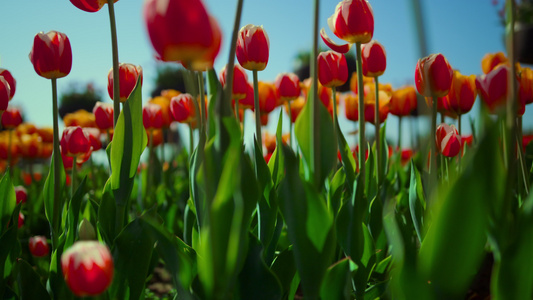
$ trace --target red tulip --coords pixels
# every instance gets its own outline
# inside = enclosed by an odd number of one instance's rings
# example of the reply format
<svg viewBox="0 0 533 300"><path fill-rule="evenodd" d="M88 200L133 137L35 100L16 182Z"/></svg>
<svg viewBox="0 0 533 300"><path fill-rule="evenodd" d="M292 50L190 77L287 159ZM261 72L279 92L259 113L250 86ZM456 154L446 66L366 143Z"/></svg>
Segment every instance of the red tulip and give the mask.
<svg viewBox="0 0 533 300"><path fill-rule="evenodd" d="M457 130L454 125L441 124L437 127L436 134L436 143L438 151L447 157L454 157L459 153L462 144L461 140L461 136L459 135Z"/></svg>
<svg viewBox="0 0 533 300"><path fill-rule="evenodd" d="M120 80L119 84L120 92L120 102L125 102L128 98L135 87L137 83L138 78L140 77L140 83L142 86L142 79L143 81L142 72L142 67L138 66L128 63L119 63L119 76ZM114 99L113 86L113 68L111 68L108 74L108 93L111 99Z"/></svg>
<svg viewBox="0 0 533 300"><path fill-rule="evenodd" d="M5 78L4 79L9 83L10 88L10 92L9 99L11 100L13 97L15 93L16 89L16 81L12 75L8 70L0 68L0 76Z"/></svg>
<svg viewBox="0 0 533 300"><path fill-rule="evenodd" d="M501 65L488 73L489 74L478 76L476 79L476 86L484 103L488 106L490 112L495 113L497 109L498 109L504 106L507 98L508 82L509 66Z"/></svg>
<svg viewBox="0 0 533 300"><path fill-rule="evenodd" d="M237 100L242 99L246 97L246 93L249 85L248 80L248 76L245 70L242 66L236 64L234 65L233 76L232 98ZM221 70L220 77L220 82L223 88L225 87L226 83L227 65Z"/></svg>
<svg viewBox="0 0 533 300"><path fill-rule="evenodd" d="M0 76L0 114L1 114L8 108L8 104L10 99L10 86L6 79L4 77Z"/></svg>
<svg viewBox="0 0 533 300"><path fill-rule="evenodd" d="M186 93L185 94L181 94L172 98L171 102L170 107L171 112L174 119L175 120L181 123L188 123L190 124L196 121L196 114L195 105L192 96Z"/></svg>
<svg viewBox="0 0 533 300"><path fill-rule="evenodd" d="M100 130L107 130L113 128L113 105L108 103L98 102L97 102L93 109L93 113L95 117L95 122L97 126Z"/></svg>
<svg viewBox="0 0 533 300"><path fill-rule="evenodd" d="M222 37L222 33L217 21L214 17L210 16L209 15L210 23L213 33L213 40L211 44L205 53L205 54L190 62L185 61L181 61L181 64L186 68L193 71L204 71L208 70L213 69L214 62L220 50Z"/></svg>
<svg viewBox="0 0 533 300"><path fill-rule="evenodd" d="M69 171L72 170L73 165L74 161L74 157L70 156L67 156L63 150L61 146L60 149L62 161L65 171ZM76 158L76 165L79 167L89 159L92 153L92 151L88 151L86 154L82 155L78 155ZM69 180L68 173L67 175L67 181Z"/></svg>
<svg viewBox="0 0 533 300"><path fill-rule="evenodd" d="M301 92L300 83L299 79L297 75L293 73L281 73L276 77L275 81L275 85L277 90L279 94L279 97L282 102L291 101L299 97Z"/></svg>
<svg viewBox="0 0 533 300"><path fill-rule="evenodd" d="M18 126L22 123L22 117L19 109L14 107L8 107L2 115L1 117L1 121L2 127L9 129L12 129Z"/></svg>
<svg viewBox="0 0 533 300"><path fill-rule="evenodd" d="M418 93L426 97L442 97L448 94L452 82L453 72L448 62L444 56L440 54L432 54L422 59L419 59L415 71L415 80Z"/></svg>
<svg viewBox="0 0 533 300"><path fill-rule="evenodd" d="M55 31L51 31L45 34L41 32L35 35L33 47L29 55L30 60L32 63L37 74L48 79L61 78L67 76L70 72L72 65L72 52L70 43L68 37L63 33Z"/></svg>
<svg viewBox="0 0 533 300"><path fill-rule="evenodd" d="M144 127L148 130L153 129L157 129L162 128L163 124L162 115L162 110L160 106L156 104L147 104L147 105L143 107L142 113L143 117L143 123Z"/></svg>
<svg viewBox="0 0 533 300"><path fill-rule="evenodd" d="M64 129L60 143L62 149L65 155L74 157L78 156L82 156L91 151L91 143L89 138L86 132L84 132L82 128L78 126L71 126Z"/></svg>
<svg viewBox="0 0 533 300"><path fill-rule="evenodd" d="M198 0L176 0L172 1L164 0L147 0L144 5L144 19L153 48L162 61L184 62L186 64L193 64L198 61L205 62L207 57L213 50L218 42L218 47L220 47L220 33L213 26L214 19L210 17L202 1Z"/></svg>
<svg viewBox="0 0 533 300"><path fill-rule="evenodd" d="M86 127L88 128L83 128L83 130L89 138L92 149L92 151L97 151L101 149L102 148L102 144L100 138L100 130L96 128L90 127Z"/></svg>
<svg viewBox="0 0 533 300"><path fill-rule="evenodd" d="M27 199L27 193L26 189L22 186L17 186L13 189L15 189L16 198L16 202L17 204L22 203L26 203Z"/></svg>
<svg viewBox="0 0 533 300"><path fill-rule="evenodd" d="M346 59L343 54L332 51L326 51L319 54L317 59L318 77L319 81L323 86L330 87L336 87L342 85L347 81L348 77L348 69Z"/></svg>
<svg viewBox="0 0 533 300"><path fill-rule="evenodd" d="M417 97L415 88L412 86L407 86L396 90L392 92L392 96L389 105L390 113L397 116L409 116L413 110L417 109Z"/></svg>
<svg viewBox="0 0 533 300"><path fill-rule="evenodd" d="M97 241L77 241L61 255L61 263L63 274L65 281L72 292L78 297L87 296L95 296L101 294L108 288L111 283L113 278L114 268L112 257L108 247Z"/></svg>
<svg viewBox="0 0 533 300"><path fill-rule="evenodd" d="M386 68L386 53L383 45L373 39L371 42L362 46L362 67L363 75L369 77L376 77L381 76L384 72Z"/></svg>
<svg viewBox="0 0 533 300"><path fill-rule="evenodd" d="M519 73L519 92L518 90L519 96L519 100L524 103L527 104L533 103L533 70L530 68L526 67L524 68L520 68Z"/></svg>
<svg viewBox="0 0 533 300"><path fill-rule="evenodd" d="M364 44L370 42L372 38L374 29L374 22L373 11L367 0L344 0L337 5L335 12L328 20L328 24L332 32L338 37L350 43L360 43Z"/></svg>
<svg viewBox="0 0 533 300"><path fill-rule="evenodd" d="M332 50L336 52L345 54L346 53L350 50L352 44L346 44L340 45L336 43L332 40L327 35L324 28L322 28L320 32L320 35L325 44Z"/></svg>
<svg viewBox="0 0 533 300"><path fill-rule="evenodd" d="M49 251L49 246L46 237L42 236L34 236L29 238L29 249L31 254L36 257L43 257L48 255Z"/></svg>
<svg viewBox="0 0 533 300"><path fill-rule="evenodd" d="M475 81L476 77L473 75L468 76L462 75L459 71L455 70L453 74L452 84L448 95L446 96L444 101L447 103L448 109L457 115L461 115L469 112L472 108L477 95L476 85Z"/></svg>
<svg viewBox="0 0 533 300"><path fill-rule="evenodd" d="M401 164L404 165L408 163L414 154L414 153L412 149L402 149L401 154Z"/></svg>
<svg viewBox="0 0 533 300"><path fill-rule="evenodd" d="M88 12L96 12L100 10L104 5L108 3L107 0L70 0L71 3L79 9ZM115 3L119 0L114 0L114 4Z"/></svg>
<svg viewBox="0 0 533 300"><path fill-rule="evenodd" d="M267 65L269 56L269 39L267 34L264 30L262 26L258 26L249 24L240 29L236 49L236 55L239 62L246 70L255 70L260 71L265 69Z"/></svg>

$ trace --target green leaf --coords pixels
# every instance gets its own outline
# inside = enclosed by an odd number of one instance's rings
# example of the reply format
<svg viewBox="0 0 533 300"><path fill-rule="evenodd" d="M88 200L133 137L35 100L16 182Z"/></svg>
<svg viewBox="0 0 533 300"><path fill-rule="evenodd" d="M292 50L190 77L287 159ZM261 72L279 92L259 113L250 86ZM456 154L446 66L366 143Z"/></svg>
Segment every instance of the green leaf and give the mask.
<svg viewBox="0 0 533 300"><path fill-rule="evenodd" d="M323 282L322 282L320 294L322 299L327 300L347 299L351 299L351 287L350 264L350 258L345 258L340 261L329 267L327 271Z"/></svg>
<svg viewBox="0 0 533 300"><path fill-rule="evenodd" d="M67 220L66 239L64 247L69 248L74 242L76 238L78 225L79 213L82 199L86 193L85 189L85 185L87 177L84 177L73 196L70 203L68 210Z"/></svg>
<svg viewBox="0 0 533 300"><path fill-rule="evenodd" d="M307 101L304 107L297 118L295 126L295 132L302 154L306 167L306 181L312 182L317 186L319 190L323 188L325 182L325 178L328 176L335 165L337 157L337 150L332 119L326 108L320 102L317 106L319 120L313 120L311 105L314 101ZM315 132L311 129L315 127L317 121L319 132ZM321 140L315 140L312 146L313 135ZM312 157L313 153L317 157ZM315 101L319 101L317 98Z"/></svg>
<svg viewBox="0 0 533 300"><path fill-rule="evenodd" d="M54 209L54 166L55 162L54 161L54 155L52 155L49 172L44 184L43 191L44 198L45 214L50 224L52 224ZM60 189L59 193L61 196L64 187L64 183L66 183L66 177L62 162L58 163L61 164L60 168L60 175L59 177L61 182L60 185ZM60 196L61 201L60 202L60 208L62 208L64 202ZM61 211L62 209L57 210Z"/></svg>
<svg viewBox="0 0 533 300"><path fill-rule="evenodd" d="M307 201L307 214L306 223L307 235L317 250L321 252L331 230L333 223L333 218L326 208L325 201L321 195L315 190L314 186L304 183L305 196Z"/></svg>
<svg viewBox="0 0 533 300"><path fill-rule="evenodd" d="M39 276L33 268L29 263L22 259L17 259L17 281L19 288L20 293L19 296L22 299L50 299L50 295L48 293L46 289L42 284Z"/></svg>
<svg viewBox="0 0 533 300"><path fill-rule="evenodd" d="M286 295L288 294L293 280L296 274L296 265L293 250L289 247L281 252L276 258L273 263L271 269L276 275L280 282L282 286L283 294Z"/></svg>
<svg viewBox="0 0 533 300"><path fill-rule="evenodd" d="M123 105L123 109L120 114L114 130L113 140L111 144L111 187L115 195L118 206L125 206L129 198L133 184L133 178L136 174L141 155L147 144L147 136L143 125L142 116L142 86L139 78L135 88Z"/></svg>
<svg viewBox="0 0 533 300"><path fill-rule="evenodd" d="M409 191L409 205L411 217L420 243L424 238L425 231L423 229L423 218L426 206L426 201L424 193L423 188L422 180L420 174L412 160L411 163L411 173Z"/></svg>
<svg viewBox="0 0 533 300"><path fill-rule="evenodd" d="M211 69L211 70L207 71L207 80L208 102L208 113L207 117L208 125L208 140L212 139L215 135L216 131L215 108L215 105L218 94L222 92L222 89L215 70Z"/></svg>
<svg viewBox="0 0 533 300"><path fill-rule="evenodd" d="M487 128L487 133L480 142L478 150L470 162L465 161L464 170L455 183L447 190L441 191L433 209L434 215L431 226L428 230L421 247L419 258L421 269L434 288L442 295L449 297L459 297L463 296L474 277L484 257L489 227L489 216L493 215L493 212L501 214L501 209L497 209L503 198L503 184L505 180L505 173L500 159L498 131L493 124Z"/></svg>
<svg viewBox="0 0 533 300"><path fill-rule="evenodd" d="M270 170L271 175L271 179L274 187L278 187L279 184L285 175L284 168L283 157L282 144L282 129L283 121L282 123L283 118L282 111L280 111L276 133L276 148L269 161L268 166Z"/></svg>
<svg viewBox="0 0 533 300"><path fill-rule="evenodd" d="M11 181L10 173L8 170L4 175L0 181L0 195L2 195L2 199L0 202L0 233L5 232L14 210L16 206L16 196L15 192L14 187Z"/></svg>
<svg viewBox="0 0 533 300"><path fill-rule="evenodd" d="M263 250L259 240L254 236L250 234L249 237L248 254L244 263L243 269L239 275L239 290L241 299L281 299L282 295L282 287L276 275L268 267L262 259L261 251Z"/></svg>
<svg viewBox="0 0 533 300"><path fill-rule="evenodd" d="M338 123L338 120L336 120L335 125L337 134L337 138L338 146L341 156L341 160L345 171L347 180L346 185L351 187L355 181L356 164L351 149L346 141L341 129Z"/></svg>
<svg viewBox="0 0 533 300"><path fill-rule="evenodd" d="M98 231L103 240L109 245L112 245L116 235L115 232L115 225L116 207L113 193L111 190L111 179L108 179L103 189L102 196L98 210L98 219L97 226L99 230Z"/></svg>
<svg viewBox="0 0 533 300"><path fill-rule="evenodd" d="M17 207L13 212L8 221L10 224L0 237L0 245L2 245L0 248L0 270L3 270L0 274L0 295L4 295L4 290L6 286L6 282L9 278L4 275L10 275L12 270L11 271L11 266L15 258L20 256L20 244L17 238L18 224L18 216L20 208L21 207Z"/></svg>
<svg viewBox="0 0 533 300"><path fill-rule="evenodd" d="M348 184L346 178L346 172L344 172L344 167L341 167L335 174L332 179L329 185L328 198L328 210L333 214L334 218L338 213L341 206L341 199L345 188ZM353 186L353 182L352 184L349 186Z"/></svg>

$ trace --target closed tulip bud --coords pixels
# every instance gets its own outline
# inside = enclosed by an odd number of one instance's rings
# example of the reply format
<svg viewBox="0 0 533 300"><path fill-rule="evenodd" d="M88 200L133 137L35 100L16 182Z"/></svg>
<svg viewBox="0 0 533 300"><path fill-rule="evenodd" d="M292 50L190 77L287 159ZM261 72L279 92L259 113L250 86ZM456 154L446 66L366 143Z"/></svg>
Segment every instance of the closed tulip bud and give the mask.
<svg viewBox="0 0 533 300"><path fill-rule="evenodd" d="M476 86L482 100L486 104L488 108L491 113L496 113L497 110L502 109L505 105L507 97L508 85L508 81L509 67L504 65L500 65L500 66L491 71L487 74L476 77Z"/></svg>
<svg viewBox="0 0 533 300"><path fill-rule="evenodd" d="M170 103L171 99L175 96L180 94L179 93L172 96L169 96L175 93L168 93L168 91L163 91L162 96L155 97L149 100L148 103L153 104L159 105L161 108L161 113L163 125L163 128L169 128L172 121L172 118L170 110Z"/></svg>
<svg viewBox="0 0 533 300"><path fill-rule="evenodd" d="M346 59L343 54L332 51L326 51L319 54L317 59L318 77L319 81L323 86L330 87L335 87L343 85L347 81L348 77L348 69Z"/></svg>
<svg viewBox="0 0 533 300"><path fill-rule="evenodd" d="M128 63L119 63L119 74L120 82L119 80L120 96L120 102L125 102L128 98L135 87L137 83L139 76L140 78L140 83L142 86L142 67L138 66ZM113 76L113 68L111 68L108 74L108 93L111 99L114 99L113 84L114 79Z"/></svg>
<svg viewBox="0 0 533 300"><path fill-rule="evenodd" d="M453 74L452 84L448 95L446 96L445 101L449 110L457 115L461 115L469 112L472 108L477 95L476 82L475 84L476 79L475 75L466 76L461 74L456 70Z"/></svg>
<svg viewBox="0 0 533 300"><path fill-rule="evenodd" d="M111 104L101 102L97 102L93 109L93 113L95 117L95 122L97 127L101 130L107 130L113 128L113 105Z"/></svg>
<svg viewBox="0 0 533 300"><path fill-rule="evenodd" d="M415 110L417 106L417 96L415 88L412 86L408 86L401 88L392 92L392 96L389 105L390 113L397 116L409 116L413 110Z"/></svg>
<svg viewBox="0 0 533 300"><path fill-rule="evenodd" d="M367 43L371 41L374 29L374 19L372 7L370 5L367 0L344 0L337 5L334 13L328 20L328 24L332 32L338 37L350 43Z"/></svg>
<svg viewBox="0 0 533 300"><path fill-rule="evenodd" d="M51 31L45 34L41 32L35 35L33 47L29 55L30 60L33 65L35 70L38 75L48 79L55 79L67 76L70 72L72 65L72 52L70 43L68 37L63 33L55 31Z"/></svg>
<svg viewBox="0 0 533 300"><path fill-rule="evenodd" d="M1 114L8 108L8 104L10 99L10 91L11 91L9 83L5 80L5 78L0 76L0 114Z"/></svg>
<svg viewBox="0 0 533 300"><path fill-rule="evenodd" d="M13 189L15 189L16 198L16 202L17 204L22 203L26 203L27 199L27 193L26 189L22 186L17 186Z"/></svg>
<svg viewBox="0 0 533 300"><path fill-rule="evenodd" d="M304 98L303 97L299 97L295 100L291 101L290 108L291 106L290 115L290 119L292 123L295 123L297 118L304 106L306 102ZM289 113L288 106L286 103L285 108L285 109L288 115Z"/></svg>
<svg viewBox="0 0 533 300"><path fill-rule="evenodd" d="M355 122L358 121L358 96L353 93L349 93L344 96L345 110L345 115L347 119Z"/></svg>
<svg viewBox="0 0 533 300"><path fill-rule="evenodd" d="M74 157L78 156L82 156L91 151L91 145L90 140L87 134L81 127L77 126L71 126L64 129L60 143L62 150L65 154L65 155Z"/></svg>
<svg viewBox="0 0 533 300"><path fill-rule="evenodd" d="M144 106L142 111L143 119L143 123L144 127L148 130L153 129L157 129L162 128L163 124L162 119L162 111L160 106L156 104L149 104L145 106Z"/></svg>
<svg viewBox="0 0 533 300"><path fill-rule="evenodd" d="M0 77L2 77L6 80L10 87L9 101L10 100L13 98L16 90L16 81L12 75L8 70L1 68L0 69Z"/></svg>
<svg viewBox="0 0 533 300"><path fill-rule="evenodd" d="M246 93L249 85L248 80L248 76L245 70L242 66L236 64L234 65L233 76L232 99L238 100L246 97ZM221 70L220 77L220 82L223 88L225 87L227 79L226 80L227 69L227 65Z"/></svg>
<svg viewBox="0 0 533 300"><path fill-rule="evenodd" d="M301 92L300 83L299 79L297 75L293 73L281 73L276 77L275 81L275 85L277 90L279 94L279 97L282 102L291 101L298 98Z"/></svg>
<svg viewBox="0 0 533 300"><path fill-rule="evenodd" d="M519 75L519 91L518 89L519 97L520 101L526 103L524 104L528 104L533 103L533 71L531 68L525 67L527 68L520 68Z"/></svg>
<svg viewBox="0 0 533 300"><path fill-rule="evenodd" d="M106 0L70 0L71 3L76 7L81 10L88 12L96 12L100 10L104 5L108 3L108 1ZM114 0L114 4L115 3L119 0Z"/></svg>
<svg viewBox="0 0 533 300"><path fill-rule="evenodd" d="M450 65L444 56L440 54L432 54L422 59L419 59L415 71L415 81L418 93L426 97L442 97L448 94L452 82L453 72Z"/></svg>
<svg viewBox="0 0 533 300"><path fill-rule="evenodd" d="M43 257L48 255L49 251L49 246L46 237L42 236L34 236L29 238L29 249L31 254L36 257Z"/></svg>
<svg viewBox="0 0 533 300"><path fill-rule="evenodd" d="M273 111L276 106L277 102L277 92L274 84L260 81L259 80L258 85L259 102L260 110L261 114L267 114ZM255 107L254 110L255 112Z"/></svg>
<svg viewBox="0 0 533 300"><path fill-rule="evenodd" d="M190 62L185 61L181 61L182 65L186 68L193 71L204 71L208 70L213 69L214 62L219 52L221 45L222 33L217 21L213 16L209 16L211 26L213 34L213 39L211 44L203 55Z"/></svg>
<svg viewBox="0 0 533 300"><path fill-rule="evenodd" d="M195 105L193 100L192 95L185 93L186 94L181 94L171 99L170 108L173 118L177 121L181 123L188 123L190 124L196 120L196 112Z"/></svg>
<svg viewBox="0 0 533 300"><path fill-rule="evenodd" d="M378 95L379 93L379 118L380 124L384 122L387 119L389 111L389 105L391 97L391 93L383 90L379 90ZM375 103L376 99L375 95L375 91L370 92L365 98L365 121L371 123L375 125Z"/></svg>
<svg viewBox="0 0 533 300"><path fill-rule="evenodd" d="M97 236L93 225L87 219L83 218L79 225L78 229L80 240L96 240Z"/></svg>
<svg viewBox="0 0 533 300"><path fill-rule="evenodd" d="M267 65L269 57L269 39L267 33L264 31L263 26L259 26L248 24L240 29L237 41L236 51L236 55L239 62L245 69L260 71L265 69Z"/></svg>
<svg viewBox="0 0 533 300"><path fill-rule="evenodd" d="M108 288L111 283L113 278L114 268L112 257L108 247L97 241L77 241L61 255L61 265L63 274L65 281L72 292L78 297L89 296L95 296L101 294Z"/></svg>
<svg viewBox="0 0 533 300"><path fill-rule="evenodd" d="M496 53L488 53L482 58L481 67L482 65L482 70L484 74L487 74L493 70L500 65L509 65L509 61L503 52L498 52Z"/></svg>
<svg viewBox="0 0 533 300"><path fill-rule="evenodd" d="M182 62L189 66L194 67L195 62L205 62L210 53L214 52L215 57L219 50L213 51L217 43L219 49L221 37L220 34L213 25L212 19L209 15L202 1L198 0L176 0L172 1L164 0L150 0L145 1L143 14L146 27L153 47L158 56L162 61L171 62Z"/></svg>
<svg viewBox="0 0 533 300"><path fill-rule="evenodd" d="M102 148L102 144L100 138L100 130L96 128L92 128L88 127L89 128L83 128L83 130L89 138L92 149L92 151L97 151L101 149Z"/></svg>
<svg viewBox="0 0 533 300"><path fill-rule="evenodd" d="M12 129L18 126L22 123L22 117L19 109L14 107L8 107L6 111L2 114L1 119L2 128L3 127L8 129Z"/></svg>
<svg viewBox="0 0 533 300"><path fill-rule="evenodd" d="M362 67L363 75L369 77L376 77L381 76L384 72L386 68L386 53L383 45L373 39L371 42L362 46L362 53L361 51L362 59Z"/></svg>
<svg viewBox="0 0 533 300"><path fill-rule="evenodd" d="M447 157L454 157L460 152L461 146L461 137L458 132L454 125L441 124L437 127L436 134L436 140L437 150L443 155Z"/></svg>

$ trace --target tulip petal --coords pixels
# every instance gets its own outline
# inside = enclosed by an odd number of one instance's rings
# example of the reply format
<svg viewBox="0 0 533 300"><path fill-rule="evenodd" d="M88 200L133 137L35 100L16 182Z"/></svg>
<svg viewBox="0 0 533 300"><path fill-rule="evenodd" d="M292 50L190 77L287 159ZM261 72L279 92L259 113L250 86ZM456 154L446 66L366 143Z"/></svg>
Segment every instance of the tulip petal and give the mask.
<svg viewBox="0 0 533 300"><path fill-rule="evenodd" d="M334 51L341 53L347 53L350 49L352 44L348 44L340 45L336 43L332 40L327 35L324 28L322 28L320 32L320 35L322 39L327 46Z"/></svg>

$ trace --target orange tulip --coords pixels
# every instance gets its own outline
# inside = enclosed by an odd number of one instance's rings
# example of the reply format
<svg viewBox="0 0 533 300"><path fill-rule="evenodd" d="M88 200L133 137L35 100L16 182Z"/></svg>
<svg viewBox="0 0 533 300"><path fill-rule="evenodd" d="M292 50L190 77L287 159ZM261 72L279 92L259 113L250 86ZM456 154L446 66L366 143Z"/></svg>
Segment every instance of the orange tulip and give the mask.
<svg viewBox="0 0 533 300"><path fill-rule="evenodd" d="M169 96L176 94L173 92L163 91L161 96L155 97L149 100L148 103L153 104L159 105L161 108L161 116L163 124L163 128L169 128L172 121L172 117L170 109L171 101L172 97ZM175 95L179 95L179 93Z"/></svg>
<svg viewBox="0 0 533 300"><path fill-rule="evenodd" d="M274 84L260 81L258 83L259 104L260 108L260 112L263 114L267 114L273 111L276 106L277 102L277 93L276 88Z"/></svg>
<svg viewBox="0 0 533 300"><path fill-rule="evenodd" d="M332 90L323 86L319 80L318 87L318 96L320 100L325 107L329 109L331 107L332 97ZM305 99L308 99L309 95L308 94L310 90L312 82L312 78L308 78L301 83L301 88Z"/></svg>
<svg viewBox="0 0 533 300"><path fill-rule="evenodd" d="M45 143L53 143L53 129L50 127L46 127L42 128L38 128L36 131L37 133L41 138L44 144Z"/></svg>
<svg viewBox="0 0 533 300"><path fill-rule="evenodd" d="M368 43L372 39L374 28L374 19L372 7L370 5L367 0L344 0L338 4L333 15L328 20L328 24L332 32L338 37L350 43Z"/></svg>
<svg viewBox="0 0 533 300"><path fill-rule="evenodd" d="M253 109L254 105L254 92L252 84L248 82L247 84L245 97L241 99L237 100L239 101L239 110L244 109Z"/></svg>
<svg viewBox="0 0 533 300"><path fill-rule="evenodd" d="M300 83L299 79L297 75L293 73L282 73L278 74L275 80L275 85L278 92L280 101L283 102L291 101L298 98L301 92Z"/></svg>
<svg viewBox="0 0 533 300"><path fill-rule="evenodd" d="M363 45L361 54L362 58L362 71L364 76L371 77L376 77L381 76L384 72L386 68L386 53L383 45L375 40L371 40L368 44Z"/></svg>
<svg viewBox="0 0 533 300"><path fill-rule="evenodd" d="M80 109L73 113L69 113L67 114L63 117L63 121L65 125L65 127L75 126L86 127L96 127L95 115L94 114L83 109Z"/></svg>
<svg viewBox="0 0 533 300"><path fill-rule="evenodd" d="M384 122L387 118L389 111L389 105L392 94L390 92L379 90L378 94L379 98L379 118L380 124ZM375 88L365 97L365 121L371 123L375 125L375 107L376 101Z"/></svg>
<svg viewBox="0 0 533 300"><path fill-rule="evenodd" d="M33 159L38 158L42 156L42 140L38 134L34 133L35 134L25 134L20 137L19 151L22 157L26 159Z"/></svg>
<svg viewBox="0 0 533 300"><path fill-rule="evenodd" d="M267 34L263 27L249 24L240 29L237 41L236 54L238 61L245 69L250 70L262 71L266 68L269 56L269 39Z"/></svg>
<svg viewBox="0 0 533 300"><path fill-rule="evenodd" d="M34 43L31 51L29 57L37 74L47 79L60 78L67 76L70 72L72 65L72 52L70 43L68 37L63 33L55 31L51 31L45 34L41 32L36 35L34 39Z"/></svg>
<svg viewBox="0 0 533 300"><path fill-rule="evenodd" d="M346 59L344 55L337 52L331 51L322 52L318 55L317 59L318 77L319 81L322 85L330 88L340 86L346 82L348 78L348 69Z"/></svg>
<svg viewBox="0 0 533 300"><path fill-rule="evenodd" d="M290 115L290 119L292 123L296 123L295 122L297 118L304 106L306 102L304 98L303 97L299 97L295 100L291 101L291 105L290 103L291 108ZM285 104L285 110L289 115L288 104Z"/></svg>
<svg viewBox="0 0 533 300"><path fill-rule="evenodd" d="M453 72L448 62L444 56L440 54L433 54L422 59L419 59L415 71L415 81L418 92L425 97L442 97L448 94L452 82Z"/></svg>
<svg viewBox="0 0 533 300"><path fill-rule="evenodd" d="M484 74L487 74L493 70L500 65L509 65L509 62L507 58L503 52L499 52L495 53L488 53L482 58L481 67L482 65L482 70Z"/></svg>
<svg viewBox="0 0 533 300"><path fill-rule="evenodd" d="M477 96L476 83L475 84L476 79L475 75L466 76L461 74L457 69L453 74L452 84L448 95L445 97L444 101L447 102L448 109L452 112L457 115L461 115L469 112L472 108L475 100Z"/></svg>
<svg viewBox="0 0 533 300"><path fill-rule="evenodd" d="M12 75L8 70L1 68L0 69L0 77L2 77L6 80L9 85L10 89L9 98L10 101L12 99L15 93L16 89L16 81Z"/></svg>
<svg viewBox="0 0 533 300"><path fill-rule="evenodd" d="M350 89L353 93L357 94L358 93L357 72L353 72L350 81ZM364 95L365 95L369 92L370 86L375 85L374 83L374 79L370 77L363 76ZM379 84L380 88L381 90L382 88L382 84Z"/></svg>
<svg viewBox="0 0 533 300"><path fill-rule="evenodd" d="M417 105L417 97L415 88L412 86L407 86L396 90L392 92L392 96L389 105L390 113L397 116L406 116L410 115L412 111L416 109Z"/></svg>
<svg viewBox="0 0 533 300"><path fill-rule="evenodd" d="M71 3L76 7L81 10L88 12L96 12L100 10L104 5L108 3L107 0L70 0ZM114 4L115 3L119 0L114 0Z"/></svg>
<svg viewBox="0 0 533 300"><path fill-rule="evenodd" d="M124 103L128 98L135 87L137 83L139 76L140 78L140 83L142 86L142 79L143 81L142 72L142 67L138 66L128 63L119 63L119 74L120 82L119 80L120 96L120 102ZM110 98L114 100L113 84L114 80L113 75L113 68L111 68L108 74L108 93Z"/></svg>
<svg viewBox="0 0 533 300"><path fill-rule="evenodd" d="M528 104L533 103L533 71L531 68L525 67L526 68L521 68L518 70L519 74L518 78L519 80L519 98L520 102L525 102L523 103Z"/></svg>

